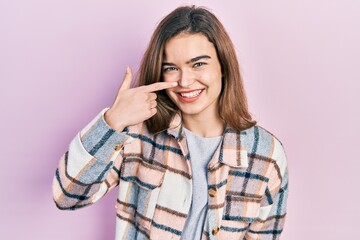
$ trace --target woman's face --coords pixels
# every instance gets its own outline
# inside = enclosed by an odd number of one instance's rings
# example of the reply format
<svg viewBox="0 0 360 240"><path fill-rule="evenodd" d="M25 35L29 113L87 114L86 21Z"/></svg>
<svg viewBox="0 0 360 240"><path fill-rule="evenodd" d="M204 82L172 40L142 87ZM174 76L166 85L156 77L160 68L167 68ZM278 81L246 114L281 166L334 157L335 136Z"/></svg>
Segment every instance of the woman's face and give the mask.
<svg viewBox="0 0 360 240"><path fill-rule="evenodd" d="M178 81L178 86L174 88L168 89L166 91L171 100L175 103L182 112L183 116L188 115L206 117L212 117L217 113L218 103L218 99L220 95L222 84L222 77L221 66L214 46L203 34L191 34L182 33L168 40L165 46L164 62L162 64L162 74L163 80L168 82L173 81Z"/></svg>

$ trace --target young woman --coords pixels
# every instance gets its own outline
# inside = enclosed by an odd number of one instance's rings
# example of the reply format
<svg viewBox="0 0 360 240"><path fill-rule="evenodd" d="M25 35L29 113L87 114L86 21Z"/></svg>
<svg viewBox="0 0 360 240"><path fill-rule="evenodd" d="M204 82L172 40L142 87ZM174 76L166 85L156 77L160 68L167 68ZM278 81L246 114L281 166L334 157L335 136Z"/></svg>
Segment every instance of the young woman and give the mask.
<svg viewBox="0 0 360 240"><path fill-rule="evenodd" d="M132 71L127 67L126 75L112 106L103 110L73 139L68 150L61 159L53 184L53 196L58 209L77 209L94 203L115 187L120 187L116 205L117 223L116 239L248 239L279 239L284 226L288 188L288 175L286 157L281 142L272 134L255 123L248 111L247 102L236 56L231 40L219 20L207 9L192 6L177 8L163 19L154 32L141 64L137 80L137 87L131 89Z"/></svg>

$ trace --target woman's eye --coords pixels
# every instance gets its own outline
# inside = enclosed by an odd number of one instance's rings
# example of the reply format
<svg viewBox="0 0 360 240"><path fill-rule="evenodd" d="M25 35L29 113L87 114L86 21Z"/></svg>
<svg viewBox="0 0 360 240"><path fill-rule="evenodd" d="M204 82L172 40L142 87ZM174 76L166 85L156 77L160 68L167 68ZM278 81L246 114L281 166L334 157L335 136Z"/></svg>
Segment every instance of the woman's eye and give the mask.
<svg viewBox="0 0 360 240"><path fill-rule="evenodd" d="M206 64L207 63L201 62L197 62L199 63L195 63L194 66L196 68L200 67Z"/></svg>
<svg viewBox="0 0 360 240"><path fill-rule="evenodd" d="M168 72L176 70L176 68L174 67L166 67L168 68L164 68L163 71L164 72Z"/></svg>

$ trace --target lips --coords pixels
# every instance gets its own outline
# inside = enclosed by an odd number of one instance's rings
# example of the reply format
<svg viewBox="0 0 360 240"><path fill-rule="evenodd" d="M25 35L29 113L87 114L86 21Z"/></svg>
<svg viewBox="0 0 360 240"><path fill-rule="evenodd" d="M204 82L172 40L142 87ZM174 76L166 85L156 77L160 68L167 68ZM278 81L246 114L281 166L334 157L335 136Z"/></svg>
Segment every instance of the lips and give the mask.
<svg viewBox="0 0 360 240"><path fill-rule="evenodd" d="M187 103L196 101L201 95L204 89L195 89L197 90L186 91L182 91L177 93L177 94L182 102L186 102Z"/></svg>
<svg viewBox="0 0 360 240"><path fill-rule="evenodd" d="M183 97L188 98L192 98L197 96L203 91L201 90L195 90L197 91L185 92L180 92L179 94Z"/></svg>

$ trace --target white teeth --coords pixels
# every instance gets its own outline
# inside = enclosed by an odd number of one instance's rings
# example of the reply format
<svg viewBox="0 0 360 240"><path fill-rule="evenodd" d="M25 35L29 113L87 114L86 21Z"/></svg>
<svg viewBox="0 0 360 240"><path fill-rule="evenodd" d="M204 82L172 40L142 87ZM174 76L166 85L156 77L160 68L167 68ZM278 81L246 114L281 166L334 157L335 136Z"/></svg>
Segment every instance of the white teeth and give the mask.
<svg viewBox="0 0 360 240"><path fill-rule="evenodd" d="M198 90L196 91L195 91L187 93L180 93L182 97L191 98L198 96L200 94L202 90Z"/></svg>

